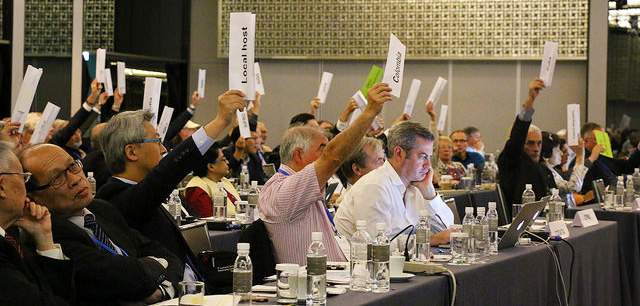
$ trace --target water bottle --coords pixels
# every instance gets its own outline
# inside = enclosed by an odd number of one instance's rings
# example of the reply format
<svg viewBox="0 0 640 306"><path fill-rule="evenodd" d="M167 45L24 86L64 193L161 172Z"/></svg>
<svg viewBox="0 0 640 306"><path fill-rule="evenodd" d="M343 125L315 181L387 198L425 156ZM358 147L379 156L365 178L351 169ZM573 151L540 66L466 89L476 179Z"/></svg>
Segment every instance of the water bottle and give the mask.
<svg viewBox="0 0 640 306"><path fill-rule="evenodd" d="M473 236L473 228L475 223L475 219L473 213L473 207L465 207L465 215L463 219L463 232L468 234L469 239L468 240L468 253L467 255L470 263L474 263L476 258L476 253L474 241Z"/></svg>
<svg viewBox="0 0 640 306"><path fill-rule="evenodd" d="M492 255L498 255L498 216L496 208L496 202L488 202L489 209L487 215L488 226L489 234L489 253Z"/></svg>
<svg viewBox="0 0 640 306"><path fill-rule="evenodd" d="M635 190L632 175L627 175L626 189L625 193L624 206L630 208L632 205L635 198Z"/></svg>
<svg viewBox="0 0 640 306"><path fill-rule="evenodd" d="M248 205L246 213L247 217L247 222L251 222L255 221L257 216L259 216L258 211L258 203L260 192L258 188L258 182L256 181L251 181L251 186L250 190L248 194Z"/></svg>
<svg viewBox="0 0 640 306"><path fill-rule="evenodd" d="M94 173L92 172L88 172L88 176L87 179L89 183L91 192L92 195L95 196L97 187L97 183L94 177Z"/></svg>
<svg viewBox="0 0 640 306"><path fill-rule="evenodd" d="M430 228L428 212L425 210L421 210L419 214L419 220L418 224L416 228L416 256L415 261L426 262L430 261Z"/></svg>
<svg viewBox="0 0 640 306"><path fill-rule="evenodd" d="M533 190L532 189L532 184L525 184L525 190L522 195L522 203L523 205L531 202L535 202L536 200L536 196Z"/></svg>
<svg viewBox="0 0 640 306"><path fill-rule="evenodd" d="M624 185L624 180L623 176L618 176L616 186L615 200L614 204L616 209L621 208L624 206L624 194L625 190Z"/></svg>
<svg viewBox="0 0 640 306"><path fill-rule="evenodd" d="M377 223L376 226L377 234L372 245L372 261L373 269L372 292L379 293L387 293L390 289L390 269L389 265L390 251L389 239L386 234L387 225L384 223Z"/></svg>
<svg viewBox="0 0 640 306"><path fill-rule="evenodd" d="M222 182L218 182L218 188L217 192L213 195L213 214L214 220L219 221L224 221L226 218L227 194L226 190L224 189L224 185Z"/></svg>
<svg viewBox="0 0 640 306"><path fill-rule="evenodd" d="M242 197L244 196L248 196L247 195L249 191L249 175L247 165L242 165L242 169L240 175L240 187L238 191L242 199ZM243 199L243 200L247 200L245 199Z"/></svg>
<svg viewBox="0 0 640 306"><path fill-rule="evenodd" d="M487 218L485 216L485 207L477 207L477 215L476 222L474 225L474 239L476 246L477 257L479 258L479 263L484 263L488 260L489 254L489 232L488 227L489 227Z"/></svg>
<svg viewBox="0 0 640 306"><path fill-rule="evenodd" d="M552 195L549 200L548 205L549 209L546 218L547 224L556 221L564 219L564 207L565 203L559 195L559 190L554 188L551 191Z"/></svg>
<svg viewBox="0 0 640 306"><path fill-rule="evenodd" d="M353 235L351 239L350 262L350 270L351 274L350 287L350 291L365 291L363 292L371 291L371 272L370 270L371 260L369 252L369 247L372 243L372 238L366 230L366 220L357 220L356 225L357 230Z"/></svg>
<svg viewBox="0 0 640 306"><path fill-rule="evenodd" d="M174 189L171 194L168 201L168 209L171 215L178 226L180 225L181 219L181 201L179 195L179 191L176 189Z"/></svg>
<svg viewBox="0 0 640 306"><path fill-rule="evenodd" d="M640 168L635 168L632 177L633 181L634 189L637 194L640 194Z"/></svg>
<svg viewBox="0 0 640 306"><path fill-rule="evenodd" d="M234 299L240 298L240 303L237 305L251 305L252 285L253 276L252 271L252 263L249 254L250 247L249 243L237 243L237 251L238 255L235 261L233 271L233 291Z"/></svg>
<svg viewBox="0 0 640 306"><path fill-rule="evenodd" d="M471 178L470 179L469 186L465 186L467 190L473 190L476 183L476 173L475 168L473 163L470 163L467 167L467 177Z"/></svg>
<svg viewBox="0 0 640 306"><path fill-rule="evenodd" d="M306 305L326 305L326 263L327 259L326 250L322 242L322 232L312 232L312 242L307 251L307 294Z"/></svg>

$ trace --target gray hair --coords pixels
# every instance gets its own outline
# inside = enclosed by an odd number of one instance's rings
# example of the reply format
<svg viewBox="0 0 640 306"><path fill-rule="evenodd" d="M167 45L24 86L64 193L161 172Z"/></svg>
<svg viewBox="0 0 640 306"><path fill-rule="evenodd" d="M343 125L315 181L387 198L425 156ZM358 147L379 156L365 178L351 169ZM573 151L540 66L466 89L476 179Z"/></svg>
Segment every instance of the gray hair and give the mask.
<svg viewBox="0 0 640 306"><path fill-rule="evenodd" d="M540 134L542 133L539 127L535 126L537 125L530 124L528 131L528 133L530 133L534 132Z"/></svg>
<svg viewBox="0 0 640 306"><path fill-rule="evenodd" d="M410 121L405 121L395 125L389 130L388 139L388 147L387 145L389 159L393 156L394 149L398 146L407 152L409 152L415 148L416 144L416 139L419 137L429 141L434 141L434 135L426 128L419 123Z"/></svg>
<svg viewBox="0 0 640 306"><path fill-rule="evenodd" d="M100 135L100 140L104 153L106 165L112 174L118 174L125 171L125 165L126 157L124 149L126 145L143 141L146 135L146 131L143 124L146 121L150 121L154 114L148 111L141 110L135 111L127 111L119 114L110 119Z"/></svg>
<svg viewBox="0 0 640 306"><path fill-rule="evenodd" d="M287 129L283 136L280 147L280 154L281 164L288 164L293 158L293 153L296 148L300 148L304 152L309 151L312 139L319 136L325 136L324 131L318 127L306 126L298 126Z"/></svg>
<svg viewBox="0 0 640 306"><path fill-rule="evenodd" d="M355 150L347 159L341 166L341 170L345 177L349 178L354 176L352 165L356 164L363 168L366 167L366 161L368 157L365 147L372 147L375 151L382 150L383 146L382 140L371 137L364 137L360 142Z"/></svg>
<svg viewBox="0 0 640 306"><path fill-rule="evenodd" d="M14 147L14 144L9 142L4 141L0 141L0 170L7 170L9 166L9 158L10 154L13 154L12 151Z"/></svg>

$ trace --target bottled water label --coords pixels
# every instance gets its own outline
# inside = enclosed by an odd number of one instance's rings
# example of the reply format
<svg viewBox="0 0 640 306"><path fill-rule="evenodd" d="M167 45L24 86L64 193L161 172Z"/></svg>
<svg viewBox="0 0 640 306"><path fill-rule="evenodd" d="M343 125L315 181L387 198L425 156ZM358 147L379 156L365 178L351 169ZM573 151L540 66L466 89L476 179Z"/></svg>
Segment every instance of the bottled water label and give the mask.
<svg viewBox="0 0 640 306"><path fill-rule="evenodd" d="M476 225L474 225L472 226L473 230L473 238L477 240L482 240L483 238L483 226L480 224Z"/></svg>
<svg viewBox="0 0 640 306"><path fill-rule="evenodd" d="M388 262L390 256L389 252L390 248L389 245L373 245L372 248L373 248L372 252L373 258L372 258L374 262Z"/></svg>
<svg viewBox="0 0 640 306"><path fill-rule="evenodd" d="M418 229L416 232L416 243L423 243L421 244L427 243L428 236L427 229Z"/></svg>
<svg viewBox="0 0 640 306"><path fill-rule="evenodd" d="M326 256L323 256L319 257L307 257L307 275L322 275L326 274Z"/></svg>
<svg viewBox="0 0 640 306"><path fill-rule="evenodd" d="M233 276L233 292L236 293L250 293L252 288L252 273L251 271L247 271L237 272L234 271Z"/></svg>
<svg viewBox="0 0 640 306"><path fill-rule="evenodd" d="M373 259L373 246L372 244L368 244L367 247L367 259L368 261L372 261Z"/></svg>
<svg viewBox="0 0 640 306"><path fill-rule="evenodd" d="M258 203L259 195L257 194L249 194L248 197L248 202L249 204L253 204L257 205Z"/></svg>
<svg viewBox="0 0 640 306"><path fill-rule="evenodd" d="M472 235L472 224L463 224L463 232L468 233L471 238Z"/></svg>
<svg viewBox="0 0 640 306"><path fill-rule="evenodd" d="M498 229L498 219L496 218L491 218L493 219L488 219L489 226L489 230L492 231L497 231Z"/></svg>

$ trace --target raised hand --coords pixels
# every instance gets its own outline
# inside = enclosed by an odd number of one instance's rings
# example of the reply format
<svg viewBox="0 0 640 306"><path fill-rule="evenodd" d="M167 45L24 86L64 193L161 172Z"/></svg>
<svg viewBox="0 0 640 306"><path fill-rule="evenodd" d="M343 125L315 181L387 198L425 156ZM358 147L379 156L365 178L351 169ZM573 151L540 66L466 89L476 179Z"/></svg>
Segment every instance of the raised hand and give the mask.
<svg viewBox="0 0 640 306"><path fill-rule="evenodd" d="M426 105L426 111L430 117L432 122L435 121L436 117L436 113L434 109L434 105L433 101L428 101Z"/></svg>
<svg viewBox="0 0 640 306"><path fill-rule="evenodd" d="M201 99L202 99L197 91L194 91L191 97L191 104L190 104L192 108L197 108L198 105Z"/></svg>
<svg viewBox="0 0 640 306"><path fill-rule="evenodd" d="M89 96L86 101L86 102L92 106L94 105L100 94L102 90L102 84L98 82L97 78L92 81L91 86L91 92Z"/></svg>
<svg viewBox="0 0 640 306"><path fill-rule="evenodd" d="M22 148L21 135L18 131L20 127L21 123L19 122L7 122L4 127L0 134L0 140L9 142L14 144L14 150L20 151Z"/></svg>
<svg viewBox="0 0 640 306"><path fill-rule="evenodd" d="M529 90L528 99L532 101L535 100L538 95L543 88L545 88L544 82L540 79L539 78L530 82L529 86Z"/></svg>
<svg viewBox="0 0 640 306"><path fill-rule="evenodd" d="M231 90L226 92L218 97L218 112L216 118L222 119L227 125L232 122L233 118L235 118L235 114L236 110L243 110L246 106L244 99L245 95L242 91L236 90Z"/></svg>
<svg viewBox="0 0 640 306"><path fill-rule="evenodd" d="M310 109L309 113L313 115L315 115L315 112L321 107L320 98L316 97L314 97L310 102Z"/></svg>
<svg viewBox="0 0 640 306"><path fill-rule="evenodd" d="M383 107L384 103L391 100L391 88L385 83L378 83L368 90L367 95L368 104L366 110L372 110L377 116L381 112Z"/></svg>
<svg viewBox="0 0 640 306"><path fill-rule="evenodd" d="M392 125L393 126L401 122L410 120L410 116L408 115L409 114L403 113L396 119Z"/></svg>
<svg viewBox="0 0 640 306"><path fill-rule="evenodd" d="M112 109L117 110L115 111L119 110L123 102L124 96L125 95L120 93L118 88L116 88L114 92L114 101L112 107Z"/></svg>
<svg viewBox="0 0 640 306"><path fill-rule="evenodd" d="M350 98L349 102L346 107L343 111L339 119L339 120L343 122L347 122L349 120L349 116L357 109L358 109L358 106L354 98Z"/></svg>

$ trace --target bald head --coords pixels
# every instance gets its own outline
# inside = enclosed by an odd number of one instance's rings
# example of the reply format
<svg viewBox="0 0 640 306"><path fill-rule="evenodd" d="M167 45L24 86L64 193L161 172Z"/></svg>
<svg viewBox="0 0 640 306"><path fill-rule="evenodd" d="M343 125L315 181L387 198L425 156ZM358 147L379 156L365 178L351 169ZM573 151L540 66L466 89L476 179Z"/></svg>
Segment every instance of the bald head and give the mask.
<svg viewBox="0 0 640 306"><path fill-rule="evenodd" d="M108 123L100 123L96 125L95 125L91 131L91 137L90 135L91 144L92 148L96 150L102 150L102 147L100 141L100 135L102 131L107 124Z"/></svg>

